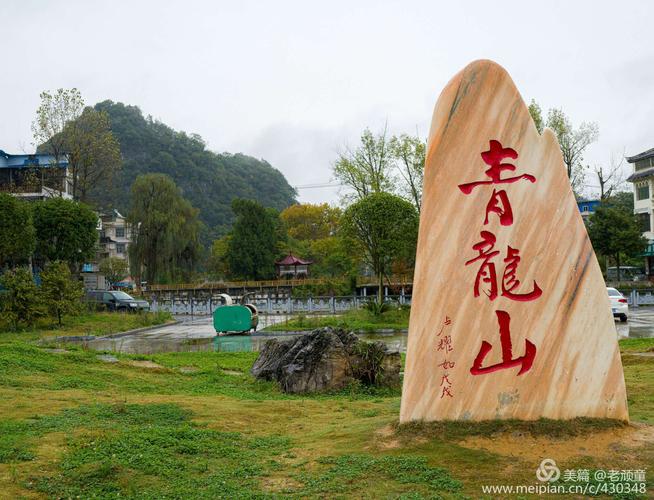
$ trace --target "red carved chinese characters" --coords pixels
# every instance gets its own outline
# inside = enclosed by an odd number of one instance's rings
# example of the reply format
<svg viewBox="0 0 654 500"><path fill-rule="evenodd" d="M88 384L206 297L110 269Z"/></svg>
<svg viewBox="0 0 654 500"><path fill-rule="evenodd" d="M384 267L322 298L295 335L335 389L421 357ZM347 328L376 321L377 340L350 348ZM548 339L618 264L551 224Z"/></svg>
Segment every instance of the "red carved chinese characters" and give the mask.
<svg viewBox="0 0 654 500"><path fill-rule="evenodd" d="M505 190L500 190L498 191L494 189L490 199L486 207L486 215L484 223L486 225L489 221L489 215L492 211L499 216L500 224L504 226L512 225L513 221L513 212L507 194Z"/></svg>
<svg viewBox="0 0 654 500"><path fill-rule="evenodd" d="M511 247L507 245L507 255L504 261L506 264L502 280L502 295L507 297L512 300L519 301L531 301L537 299L542 295L542 291L536 282L533 283L533 288L531 292L519 294L512 291L520 285L520 281L515 277L517 266L521 259L519 255L519 250Z"/></svg>
<svg viewBox="0 0 654 500"><path fill-rule="evenodd" d="M486 356L492 349L492 345L484 340L479 352L470 369L471 375L479 375L517 366L521 366L518 376L530 370L536 354L536 348L534 344L528 340L525 340L525 355L516 358L512 358L512 345L510 329L510 317L508 313L504 311L496 311L499 327L499 331L502 354L502 362L486 367L481 367Z"/></svg>
<svg viewBox="0 0 654 500"><path fill-rule="evenodd" d="M513 301L523 302L537 300L542 294L542 290L534 280L531 291L519 292L520 281L517 277L518 266L521 260L520 250L507 245L502 278L498 280L495 258L501 253L495 247L497 239L493 231L481 230L480 235L481 239L471 247L478 254L465 262L466 266L479 262L473 289L474 296L479 298L482 290L491 302L501 296ZM470 370L472 375L480 375L517 366L521 366L518 376L531 369L536 353L536 345L525 339L525 354L513 359L510 326L510 316L508 312L497 310L502 358L502 362L486 367L482 366L486 356L493 348L489 342L484 340ZM515 160L519 155L513 148L505 148L498 140L491 140L489 150L481 153L482 160L490 167L484 172L489 179L457 185L463 194L468 195L477 187L486 185L513 184L521 180L525 180L533 184L537 180L532 174L526 174L503 177L503 172L515 172L516 166L510 163L501 163L507 158ZM491 214L495 214L498 218L501 226L511 226L514 222L514 213L506 190L494 188L485 210L484 226L489 224Z"/></svg>
<svg viewBox="0 0 654 500"><path fill-rule="evenodd" d="M523 179L532 183L536 183L536 178L532 175L526 174L510 177L502 177L502 171L515 171L516 167L512 164L508 163L501 163L504 158L518 159L518 153L514 150L510 148L504 148L500 142L495 140L490 140L490 150L481 153L481 157L486 164L491 166L484 172L491 180L477 181L458 185L459 189L466 195L470 194L474 188L483 185L510 184ZM486 207L486 211L484 224L489 224L489 214L494 213L499 217L501 226L508 226L513 224L513 211L506 191L502 189L498 190L494 189L490 199Z"/></svg>
<svg viewBox="0 0 654 500"><path fill-rule="evenodd" d="M511 177L502 178L502 172L506 170L515 172L516 168L513 164L501 163L504 158L518 159L518 153L514 150L510 148L504 148L500 142L495 140L490 140L490 150L481 153L482 160L491 167L484 172L491 180L473 182L459 185L460 190L466 195L471 193L474 188L481 185L514 183L522 179L527 180L532 183L536 182L536 178L533 175L527 174Z"/></svg>
<svg viewBox="0 0 654 500"><path fill-rule="evenodd" d="M486 282L489 286L488 290L485 292L491 301L497 297L498 293L497 281L495 264L491 260L501 252L494 250L496 239L495 235L487 231L481 231L480 235L483 240L473 245L473 250L477 251L478 255L465 263L466 266L478 261L482 261L477 273L474 285L474 296L479 297L480 285Z"/></svg>
<svg viewBox="0 0 654 500"><path fill-rule="evenodd" d="M488 231L480 231L481 241L473 245L473 250L477 251L478 255L467 261L465 266L481 261L474 285L474 296L479 298L481 286L487 283L488 287L484 292L492 302L498 295L498 286L496 268L492 259L501 252L494 249L496 238L494 234ZM504 270L501 282L501 295L516 301L529 301L537 299L542 295L542 291L534 280L532 292L518 293L514 290L520 285L520 281L516 277L517 267L521 259L518 249L507 246L506 258L502 261L506 264Z"/></svg>

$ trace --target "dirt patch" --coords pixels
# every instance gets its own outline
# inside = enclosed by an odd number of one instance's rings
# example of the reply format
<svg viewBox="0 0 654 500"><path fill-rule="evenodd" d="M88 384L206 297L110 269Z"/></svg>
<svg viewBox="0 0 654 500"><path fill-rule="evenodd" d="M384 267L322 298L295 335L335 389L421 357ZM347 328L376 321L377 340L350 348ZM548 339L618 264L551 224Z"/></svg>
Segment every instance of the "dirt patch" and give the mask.
<svg viewBox="0 0 654 500"><path fill-rule="evenodd" d="M164 370L167 368L154 362L147 360L132 360L125 363L132 367L151 369Z"/></svg>
<svg viewBox="0 0 654 500"><path fill-rule="evenodd" d="M179 368L179 370L180 372L186 374L195 373L199 371L199 370L197 367L193 366L183 366Z"/></svg>
<svg viewBox="0 0 654 500"><path fill-rule="evenodd" d="M625 427L599 431L588 435L563 438L553 438L545 436L534 436L517 432L497 434L490 437L468 437L457 444L470 449L482 449L508 457L515 457L533 461L548 457L557 457L557 461L579 456L591 456L595 458L608 458L614 455L619 451L628 454L648 445L654 447L654 426L642 424L633 424Z"/></svg>
<svg viewBox="0 0 654 500"><path fill-rule="evenodd" d="M236 376L243 376L243 372L233 370L223 369L222 368L222 373L224 374Z"/></svg>
<svg viewBox="0 0 654 500"><path fill-rule="evenodd" d="M378 449L384 450L395 449L401 446L400 440L395 436L395 430L393 426L389 424L379 429L375 433L375 444Z"/></svg>
<svg viewBox="0 0 654 500"><path fill-rule="evenodd" d="M296 490L302 488L303 484L296 480L291 478L285 477L267 477L262 479L262 488L268 491L273 492L283 492L289 490Z"/></svg>

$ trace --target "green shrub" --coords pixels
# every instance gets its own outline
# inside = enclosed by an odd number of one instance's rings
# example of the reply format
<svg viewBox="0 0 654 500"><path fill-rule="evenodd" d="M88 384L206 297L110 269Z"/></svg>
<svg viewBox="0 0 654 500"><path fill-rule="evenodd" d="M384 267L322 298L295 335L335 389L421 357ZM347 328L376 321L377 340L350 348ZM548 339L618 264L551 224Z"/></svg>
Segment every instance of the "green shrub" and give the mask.
<svg viewBox="0 0 654 500"><path fill-rule="evenodd" d="M369 312L374 316L381 316L385 312L389 311L391 308L391 304L387 302L379 302L373 299L368 301L364 303L363 308Z"/></svg>
<svg viewBox="0 0 654 500"><path fill-rule="evenodd" d="M58 325L62 326L62 317L65 315L76 315L80 313L82 309L83 286L80 282L73 280L68 265L60 261L54 261L49 263L41 274L41 282L40 297L49 314L57 318Z"/></svg>
<svg viewBox="0 0 654 500"><path fill-rule="evenodd" d="M0 287L4 288L0 293L0 311L2 315L15 331L19 325L21 323L31 326L38 317L43 315L44 311L39 298L39 292L31 273L27 268L15 268L15 269L7 271L0 277Z"/></svg>

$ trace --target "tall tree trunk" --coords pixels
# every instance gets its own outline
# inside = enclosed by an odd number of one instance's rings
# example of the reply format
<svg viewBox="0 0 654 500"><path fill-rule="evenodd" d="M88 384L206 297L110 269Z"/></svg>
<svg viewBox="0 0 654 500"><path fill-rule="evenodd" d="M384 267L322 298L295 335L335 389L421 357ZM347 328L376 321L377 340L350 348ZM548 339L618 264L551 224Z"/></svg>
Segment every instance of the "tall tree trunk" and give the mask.
<svg viewBox="0 0 654 500"><path fill-rule="evenodd" d="M379 272L379 277L378 286L379 284L378 293L378 302L381 306L382 302L382 297L383 277L383 273L381 272Z"/></svg>

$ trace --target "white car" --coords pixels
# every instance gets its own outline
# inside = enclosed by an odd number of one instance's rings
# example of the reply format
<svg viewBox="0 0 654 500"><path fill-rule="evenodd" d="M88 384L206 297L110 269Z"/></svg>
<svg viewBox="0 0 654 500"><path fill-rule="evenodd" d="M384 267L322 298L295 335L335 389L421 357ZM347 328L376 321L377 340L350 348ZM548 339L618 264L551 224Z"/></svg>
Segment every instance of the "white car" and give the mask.
<svg viewBox="0 0 654 500"><path fill-rule="evenodd" d="M609 297L611 305L613 316L619 318L621 322L626 322L628 318L628 307L627 300L616 288L607 287L607 290Z"/></svg>

